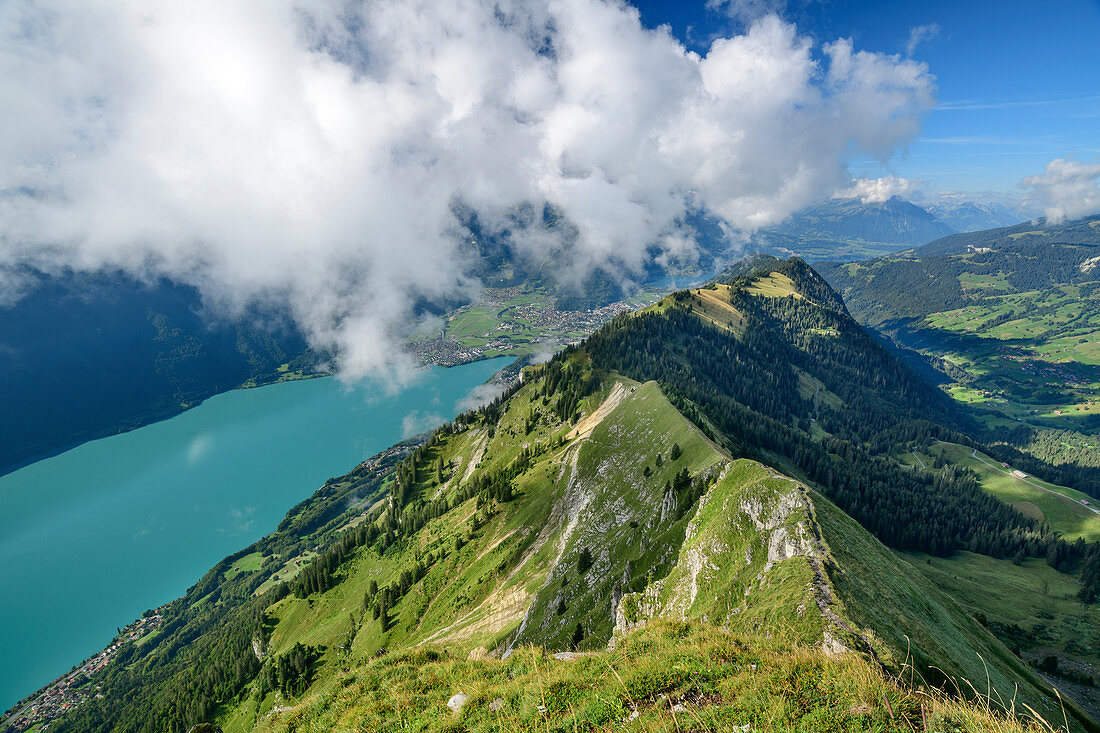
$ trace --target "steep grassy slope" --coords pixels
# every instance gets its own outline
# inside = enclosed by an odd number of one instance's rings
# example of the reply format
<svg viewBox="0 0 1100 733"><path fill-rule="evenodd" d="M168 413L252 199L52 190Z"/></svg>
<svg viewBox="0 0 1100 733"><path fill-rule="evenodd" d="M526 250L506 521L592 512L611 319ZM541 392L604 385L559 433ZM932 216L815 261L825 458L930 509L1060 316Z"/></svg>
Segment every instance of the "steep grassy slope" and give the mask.
<svg viewBox="0 0 1100 733"><path fill-rule="evenodd" d="M955 601L864 532L850 518L826 502L819 502L818 518L834 559L830 576L852 619L872 634L886 664L904 677L913 674L934 686L959 687L964 695L987 694L1005 707L1026 704L1050 721L1061 717L1061 702L1049 692L1051 687L970 616Z"/></svg>
<svg viewBox="0 0 1100 733"><path fill-rule="evenodd" d="M58 725L61 730L185 731L199 721L217 721L226 731L487 728L608 729L638 711L637 729L661 729L690 709L694 728L907 729L922 713L952 715L963 727L980 728L984 713L923 697L911 684L959 678L960 693L985 700L1026 713L1025 702L1048 719L1061 710L1049 687L949 598L884 547L869 531L898 548L930 548L941 556L966 547L996 553L1070 552L1053 535L988 495L969 476L945 471L925 475L895 462L896 446L930 436L955 437L953 404L898 363L854 324L834 292L799 261L747 273L741 280L671 297L644 313L618 319L583 345L524 372L524 382L503 398L438 430L396 466L373 462L319 490L325 512L311 505L294 512L273 536L225 561L179 603L161 641L130 652L103 696ZM438 706L457 691L471 696L459 717ZM1076 728L1092 725L1073 705L1066 705ZM584 655L548 660L538 649ZM611 672L594 680L596 664ZM205 661L218 648L218 665Z"/></svg>
<svg viewBox="0 0 1100 733"><path fill-rule="evenodd" d="M823 576L824 549L820 544L809 498L802 485L757 463L742 459L727 466L716 484L701 499L687 531L676 566L667 576L649 583L642 592L626 595L619 606L618 629L625 631L650 618L695 618L725 627L757 631L785 629L789 637L807 644L820 644L828 640L831 648L841 644L858 647L861 642L829 607L834 598Z"/></svg>
<svg viewBox="0 0 1100 733"><path fill-rule="evenodd" d="M261 720L256 730L313 733L350 730L485 731L723 731L884 731L949 730L958 733L1014 733L1026 727L985 709L892 684L864 659L853 655L837 657L774 637L738 635L695 624L660 622L621 638L615 649L578 656L557 654L549 658L541 647L524 647L505 660L486 659L466 660L457 655L422 649L390 653L348 672L332 692L307 697L300 705ZM459 711L453 713L445 704L458 694L467 697ZM1026 730L1050 730L1038 724Z"/></svg>
<svg viewBox="0 0 1100 733"><path fill-rule="evenodd" d="M1014 696L1047 714L1058 708L1042 691L1047 686L975 622L834 507L796 481L752 460L731 460L672 407L655 384L616 379L590 399L584 417L574 425L541 420L522 443L554 445L516 479L516 497L482 516L475 500L464 502L381 554L364 547L347 564L333 589L301 598L287 597L270 607L269 658L287 654L297 643L322 649L303 701L256 685L223 717L226 731L262 728L318 730L376 719L394 724L395 710L368 692L396 673L410 699L451 696L441 679L410 670L410 658L448 666L449 685L479 690L464 715L483 722L496 719L485 706L498 695L512 706L505 716L529 722L540 714L503 675L515 673L514 662L447 663L446 659L503 655L561 666L525 648L600 650L610 641L636 650L633 632L657 619L690 620L750 637L783 639L780 667L803 654L803 662L829 666L819 650L841 656L840 666L873 664L861 679L870 686L885 684L884 669L903 677L908 662L930 679L933 665L984 685L986 658L993 685L1007 701ZM481 427L452 435L438 445L443 463L470 481L509 462L501 436L514 442L541 400L537 381L517 392L497 423L491 440ZM712 694L737 676L722 673L713 690L690 691L681 676L655 681L646 693L617 691L612 706L593 706L587 684L565 696L587 711L577 721L599 728L629 714L631 704L652 707L644 698ZM390 611L385 628L363 608L371 581L383 587L423 557L443 553ZM820 716L818 731L850 716L861 727L874 727L870 709L853 715L832 699L806 708L779 706L789 714ZM798 718L763 715L761 700L741 707L713 704L709 720L741 720L778 729ZM381 662L369 662L378 652L404 648L434 649ZM429 478L418 490L434 494L454 488ZM437 713L411 708L410 719L429 720ZM904 610L918 597L927 615Z"/></svg>
<svg viewBox="0 0 1100 733"><path fill-rule="evenodd" d="M1024 561L1018 564L971 553L961 553L951 558L933 558L917 555L902 555L915 568L937 586L949 592L964 607L1042 674L1078 700L1094 718L1100 713L1100 690L1095 686L1100 665L1100 608L1082 605L1076 598L1079 585L1039 561Z"/></svg>

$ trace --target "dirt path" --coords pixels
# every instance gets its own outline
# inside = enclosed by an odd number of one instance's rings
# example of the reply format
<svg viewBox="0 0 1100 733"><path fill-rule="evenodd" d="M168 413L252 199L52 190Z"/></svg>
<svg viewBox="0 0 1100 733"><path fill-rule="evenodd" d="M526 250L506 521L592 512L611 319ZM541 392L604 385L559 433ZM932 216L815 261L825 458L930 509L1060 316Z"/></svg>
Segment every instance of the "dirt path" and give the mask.
<svg viewBox="0 0 1100 733"><path fill-rule="evenodd" d="M565 438L567 442L579 437L584 437L591 433L600 422L616 408L629 393L629 389L625 383L617 382L607 397L594 412L580 421L576 426Z"/></svg>

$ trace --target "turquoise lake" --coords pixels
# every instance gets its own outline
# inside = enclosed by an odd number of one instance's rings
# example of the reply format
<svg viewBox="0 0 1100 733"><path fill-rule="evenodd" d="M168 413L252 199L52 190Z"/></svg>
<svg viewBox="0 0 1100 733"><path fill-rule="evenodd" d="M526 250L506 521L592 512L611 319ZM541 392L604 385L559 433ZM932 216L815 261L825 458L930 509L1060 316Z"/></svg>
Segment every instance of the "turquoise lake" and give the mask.
<svg viewBox="0 0 1100 733"><path fill-rule="evenodd" d="M273 530L289 508L314 492L327 478L343 474L359 462L410 435L430 429L466 408L460 402L510 360L504 358L449 368L425 368L413 383L396 392L368 383L349 388L334 378L320 378L223 393L176 417L123 434L93 441L0 477L0 583L4 596L0 609L0 711L106 646L117 630L145 611L179 596L219 560Z"/></svg>

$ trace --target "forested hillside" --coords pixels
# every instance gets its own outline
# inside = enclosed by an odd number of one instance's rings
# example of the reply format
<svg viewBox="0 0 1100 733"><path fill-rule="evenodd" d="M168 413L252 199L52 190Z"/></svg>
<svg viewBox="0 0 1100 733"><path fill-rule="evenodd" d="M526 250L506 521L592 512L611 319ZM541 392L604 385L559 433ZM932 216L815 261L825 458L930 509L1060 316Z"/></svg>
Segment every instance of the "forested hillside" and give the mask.
<svg viewBox="0 0 1100 733"><path fill-rule="evenodd" d="M293 510L275 533L221 563L164 612L165 623L153 635L127 646L96 682L101 695L58 720L57 730L185 731L199 722L215 722L225 730L316 730L417 721L427 730L443 723L449 697L464 695L453 721L478 731L501 721L603 731L633 716L649 725L673 723L678 710L708 730L746 724L764 730L900 729L930 719L963 730L1011 730L1000 703L1015 698L1016 712L1054 720L1062 711L1048 684L971 616L887 548L950 556L964 549L994 557L1039 557L1067 575L1089 565L1093 546L1068 542L981 490L972 474L952 467L917 473L892 459L898 448L942 438L963 441L967 417L953 402L920 380L853 323L835 293L801 261L765 262L733 282L676 294L644 312L619 318L582 344L525 373L524 382L487 407L461 416L426 439L368 461ZM849 692L821 690L809 698L764 685L754 698L734 692L749 680L701 663L694 674L624 679L609 699L493 683L484 674L531 679L525 658L563 686L581 684L564 665L586 657L548 658L543 650L601 654L610 642L616 651L603 662L615 669L626 652L638 659L693 658L693 649L765 648L753 662L765 676L782 672L797 686L850 671L859 681ZM981 701L986 682L995 694L988 710L958 705L940 693L915 698L923 684ZM1066 702L1075 729L1093 726L1084 711ZM801 704L773 709L782 698Z"/></svg>
<svg viewBox="0 0 1100 733"><path fill-rule="evenodd" d="M948 237L905 254L861 263L818 265L820 272L842 293L854 317L902 347L924 353L951 384L950 392L959 402L975 407L987 431L984 440L1017 446L1037 458L1060 466L1055 480L1099 496L1100 431L1100 219L1095 217L1057 226L1030 224Z"/></svg>
<svg viewBox="0 0 1100 733"><path fill-rule="evenodd" d="M203 315L198 294L193 289L163 281L144 284L119 274L86 275L70 273L57 276L29 273L26 294L12 305L0 307L0 370L4 375L4 389L0 391L0 414L7 416L0 428L0 472L21 461L89 439L126 430L176 413L214 393L240 386L246 382L262 382L313 369L314 360L301 336L293 329L270 320L273 314L256 314L256 321L272 324L266 329L247 322L226 322Z"/></svg>

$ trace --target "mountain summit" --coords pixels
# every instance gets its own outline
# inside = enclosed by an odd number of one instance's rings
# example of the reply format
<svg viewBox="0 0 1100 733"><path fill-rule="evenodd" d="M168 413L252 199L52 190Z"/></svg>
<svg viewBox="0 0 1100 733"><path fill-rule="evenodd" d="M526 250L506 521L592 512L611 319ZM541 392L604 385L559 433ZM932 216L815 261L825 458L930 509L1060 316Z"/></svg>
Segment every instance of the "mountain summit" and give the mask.
<svg viewBox="0 0 1100 733"><path fill-rule="evenodd" d="M772 230L777 233L800 238L813 237L829 239L853 239L900 244L922 244L952 233L954 229L938 219L930 212L910 202L895 196L884 202L865 202L859 199L835 199L803 209Z"/></svg>

